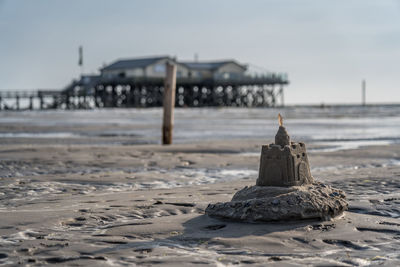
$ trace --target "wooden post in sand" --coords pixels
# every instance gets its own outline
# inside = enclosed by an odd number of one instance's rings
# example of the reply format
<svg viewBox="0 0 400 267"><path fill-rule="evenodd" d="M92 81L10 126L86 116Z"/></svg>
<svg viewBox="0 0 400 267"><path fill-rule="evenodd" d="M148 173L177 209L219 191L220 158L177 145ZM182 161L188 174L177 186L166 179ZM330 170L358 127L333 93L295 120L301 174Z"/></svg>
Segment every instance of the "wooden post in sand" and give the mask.
<svg viewBox="0 0 400 267"><path fill-rule="evenodd" d="M162 144L165 145L172 144L172 136L173 128L174 114L173 114L175 103L176 79L176 65L168 62L166 64L166 74L164 87L163 108L163 116L162 139Z"/></svg>

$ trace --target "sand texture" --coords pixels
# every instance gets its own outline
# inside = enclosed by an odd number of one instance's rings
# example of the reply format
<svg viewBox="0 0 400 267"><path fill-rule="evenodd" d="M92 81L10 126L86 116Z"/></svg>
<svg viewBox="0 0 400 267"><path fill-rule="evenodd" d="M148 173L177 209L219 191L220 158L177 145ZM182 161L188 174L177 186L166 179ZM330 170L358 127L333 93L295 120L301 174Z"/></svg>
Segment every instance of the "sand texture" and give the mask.
<svg viewBox="0 0 400 267"><path fill-rule="evenodd" d="M205 213L209 216L233 221L256 222L297 220L310 219L328 220L341 214L349 207L344 192L321 183L315 183L301 186L282 187L268 186L257 186L245 187L237 192L235 194L230 202L211 204L206 208Z"/></svg>
<svg viewBox="0 0 400 267"><path fill-rule="evenodd" d="M332 152L309 152L311 171L321 182L344 191L349 203L348 211L333 219L326 221L310 220L256 223L230 222L205 216L205 210L209 203L229 202L235 193L246 186L253 186L257 178L260 146L272 140L242 140L194 143L168 146L150 145L79 144L75 138L72 145L66 139L62 143L47 145L43 139L39 141L27 138L18 142L3 143L0 150L0 264L38 266L58 263L77 266L124 266L128 265L159 266L223 266L227 265L282 266L358 266L373 265L400 266L400 145L368 147L358 149ZM309 149L316 148L313 144L307 144Z"/></svg>

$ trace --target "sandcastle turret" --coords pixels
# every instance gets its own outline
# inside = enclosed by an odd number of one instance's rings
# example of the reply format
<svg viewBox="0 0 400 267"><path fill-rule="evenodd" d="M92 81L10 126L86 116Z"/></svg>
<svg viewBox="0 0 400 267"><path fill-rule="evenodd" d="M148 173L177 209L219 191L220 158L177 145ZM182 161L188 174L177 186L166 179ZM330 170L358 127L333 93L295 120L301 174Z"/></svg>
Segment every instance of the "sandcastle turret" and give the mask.
<svg viewBox="0 0 400 267"><path fill-rule="evenodd" d="M287 132L285 127L283 125L283 119L281 115L279 113L278 116L279 128L275 138L275 144L280 146L283 147L287 145L290 145L290 137Z"/></svg>
<svg viewBox="0 0 400 267"><path fill-rule="evenodd" d="M313 178L311 175L305 144L301 142L297 143L291 141L286 129L283 125L283 121L281 115L278 115L279 123L279 128L275 138L275 144L264 145L262 146L260 162L259 176L255 185L262 186L299 186L305 184L309 184L313 182Z"/></svg>

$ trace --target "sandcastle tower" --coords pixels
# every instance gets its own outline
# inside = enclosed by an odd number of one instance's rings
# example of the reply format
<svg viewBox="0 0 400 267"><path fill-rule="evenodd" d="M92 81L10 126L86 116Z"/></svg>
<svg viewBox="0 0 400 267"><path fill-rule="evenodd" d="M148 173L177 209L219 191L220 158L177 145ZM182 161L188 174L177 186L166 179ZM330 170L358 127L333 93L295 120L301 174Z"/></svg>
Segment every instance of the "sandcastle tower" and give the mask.
<svg viewBox="0 0 400 267"><path fill-rule="evenodd" d="M305 144L301 142L291 142L290 138L283 124L281 115L279 113L279 128L275 138L275 143L262 146L260 161L259 174L255 186L247 186L235 193L231 201L209 204L205 211L206 214L213 217L238 221L255 222L270 221L312 219L329 219L343 213L348 207L345 194L342 190L331 187L314 180L311 174Z"/></svg>
<svg viewBox="0 0 400 267"><path fill-rule="evenodd" d="M305 184L310 184L314 181L311 175L305 144L301 142L297 143L291 141L289 136L283 124L283 119L279 113L279 129L275 137L275 144L264 145L262 146L260 162L259 175L256 184L258 186L280 186L284 187L291 186L299 186Z"/></svg>

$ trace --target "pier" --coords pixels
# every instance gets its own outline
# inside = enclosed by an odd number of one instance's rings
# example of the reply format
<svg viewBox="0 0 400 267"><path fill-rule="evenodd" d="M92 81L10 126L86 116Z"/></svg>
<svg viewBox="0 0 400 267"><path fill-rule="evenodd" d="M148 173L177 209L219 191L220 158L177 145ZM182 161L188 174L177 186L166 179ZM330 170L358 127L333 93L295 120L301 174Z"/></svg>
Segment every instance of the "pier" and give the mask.
<svg viewBox="0 0 400 267"><path fill-rule="evenodd" d="M180 62L170 56L161 56L157 57L150 57L118 60L100 69L100 75L82 75L78 80L74 80L63 89L55 90L0 90L0 110L52 109L81 109L104 108L134 108L161 107L163 103L165 72L165 64L174 64L177 69L175 107L272 107L284 105L284 88L289 82L286 74L268 72L255 74L248 71L248 65L239 63L234 60Z"/></svg>
<svg viewBox="0 0 400 267"><path fill-rule="evenodd" d="M0 110L54 109L79 109L102 108L131 108L162 107L164 87L164 78L113 78L109 79L96 76L83 76L79 81L75 81L63 90L0 90ZM245 79L217 80L211 79L206 80L189 78L177 79L176 102L176 107L272 107L284 105L284 88L289 82L281 76L272 76L270 77L249 77Z"/></svg>
<svg viewBox="0 0 400 267"><path fill-rule="evenodd" d="M58 90L43 90L39 89L37 90L0 90L0 110L22 110L45 109L53 109L61 107L66 98L62 91Z"/></svg>

